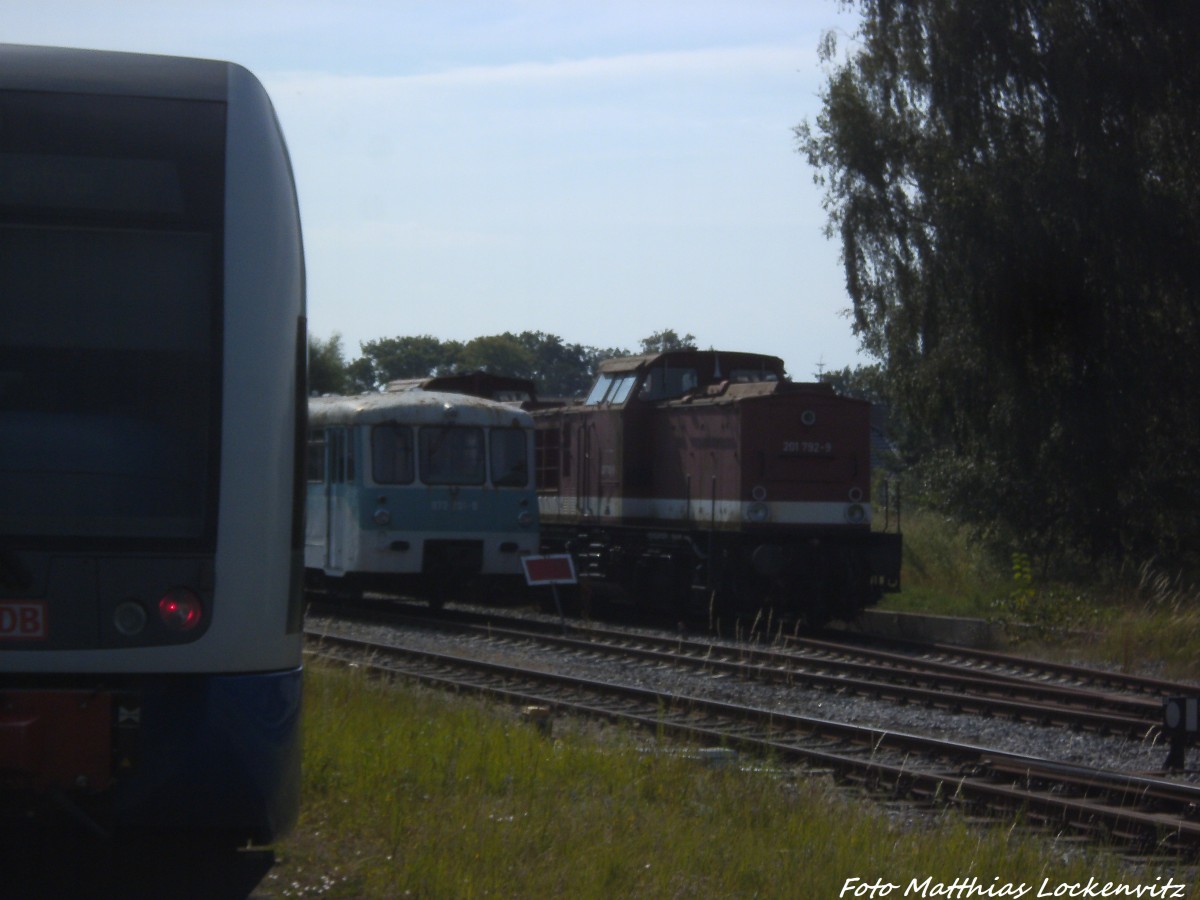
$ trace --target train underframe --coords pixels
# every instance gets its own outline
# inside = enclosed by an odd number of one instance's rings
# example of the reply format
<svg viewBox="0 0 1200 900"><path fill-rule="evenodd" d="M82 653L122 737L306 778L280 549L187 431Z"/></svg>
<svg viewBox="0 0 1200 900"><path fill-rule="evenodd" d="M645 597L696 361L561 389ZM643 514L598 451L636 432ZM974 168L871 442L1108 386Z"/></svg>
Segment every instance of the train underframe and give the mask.
<svg viewBox="0 0 1200 900"><path fill-rule="evenodd" d="M148 675L133 674L18 676L0 691L0 729L8 739L0 744L0 831L40 829L78 833L102 842L177 835L190 843L229 847L269 843L293 826L300 789L300 721L302 670L260 673Z"/></svg>
<svg viewBox="0 0 1200 900"><path fill-rule="evenodd" d="M878 603L884 593L899 589L901 535L895 533L814 531L809 533L727 531L596 524L544 524L542 543L544 552L571 553L584 594L603 584L606 599L686 616L749 617L767 615L780 622L800 622L815 629L833 620L852 620L863 610Z"/></svg>

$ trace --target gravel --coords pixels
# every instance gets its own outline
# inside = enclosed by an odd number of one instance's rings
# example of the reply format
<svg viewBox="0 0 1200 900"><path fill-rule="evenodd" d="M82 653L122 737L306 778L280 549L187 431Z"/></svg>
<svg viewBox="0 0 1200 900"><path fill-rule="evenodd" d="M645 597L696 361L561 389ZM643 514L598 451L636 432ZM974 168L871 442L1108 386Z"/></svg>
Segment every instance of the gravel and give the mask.
<svg viewBox="0 0 1200 900"><path fill-rule="evenodd" d="M420 650L464 656L539 671L556 672L692 697L704 698L904 733L929 736L990 749L1112 770L1147 774L1161 772L1167 750L1166 745L1120 736L1109 736L910 705L810 688L757 683L697 670L595 656L538 645L388 625L364 624L310 616L306 625L311 629ZM1189 750L1187 780L1200 782L1200 751Z"/></svg>

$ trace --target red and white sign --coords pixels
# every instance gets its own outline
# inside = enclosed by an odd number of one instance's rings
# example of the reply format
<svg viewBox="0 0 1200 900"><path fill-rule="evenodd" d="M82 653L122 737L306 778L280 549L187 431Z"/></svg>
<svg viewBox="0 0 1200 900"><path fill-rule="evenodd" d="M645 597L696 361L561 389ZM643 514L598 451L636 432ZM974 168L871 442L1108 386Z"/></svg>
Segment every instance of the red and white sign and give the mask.
<svg viewBox="0 0 1200 900"><path fill-rule="evenodd" d="M566 554L521 557L528 586L564 584L575 584L577 580L572 557Z"/></svg>
<svg viewBox="0 0 1200 900"><path fill-rule="evenodd" d="M0 640L45 640L48 635L46 605L44 601L24 600L0 601Z"/></svg>

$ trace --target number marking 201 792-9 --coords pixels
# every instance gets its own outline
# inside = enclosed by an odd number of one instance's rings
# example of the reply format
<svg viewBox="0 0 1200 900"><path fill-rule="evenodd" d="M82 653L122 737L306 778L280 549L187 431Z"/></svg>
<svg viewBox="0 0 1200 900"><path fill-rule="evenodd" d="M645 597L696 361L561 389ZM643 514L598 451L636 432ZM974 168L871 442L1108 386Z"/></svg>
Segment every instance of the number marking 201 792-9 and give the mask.
<svg viewBox="0 0 1200 900"><path fill-rule="evenodd" d="M833 448L830 442L793 441L784 440L782 447L782 453L786 455L801 455L828 454L832 453Z"/></svg>

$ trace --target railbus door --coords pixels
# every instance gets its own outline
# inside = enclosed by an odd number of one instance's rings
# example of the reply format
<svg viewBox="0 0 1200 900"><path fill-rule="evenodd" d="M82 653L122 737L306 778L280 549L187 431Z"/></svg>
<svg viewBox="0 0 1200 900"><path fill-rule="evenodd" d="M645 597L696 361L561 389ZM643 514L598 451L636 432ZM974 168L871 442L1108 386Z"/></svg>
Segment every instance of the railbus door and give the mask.
<svg viewBox="0 0 1200 900"><path fill-rule="evenodd" d="M353 429L332 428L327 430L326 444L328 457L327 469L329 476L326 485L326 549L325 568L328 573L341 574L352 566L353 549L358 545L357 535L356 498L354 492L354 452Z"/></svg>

